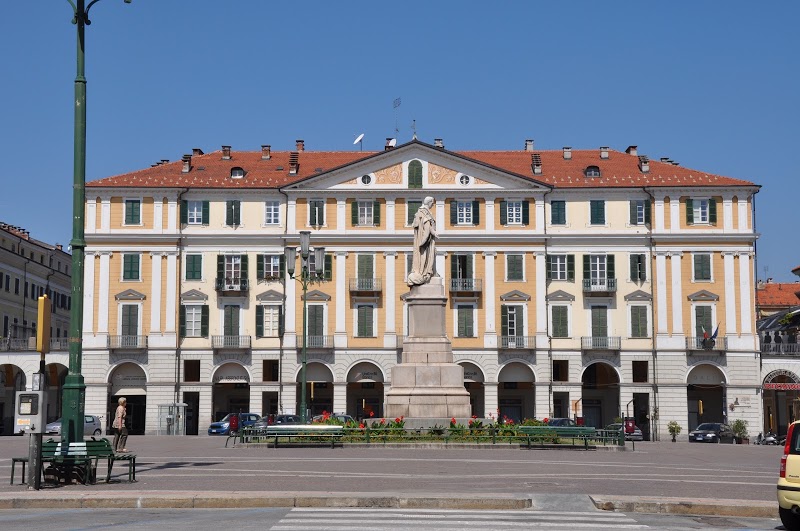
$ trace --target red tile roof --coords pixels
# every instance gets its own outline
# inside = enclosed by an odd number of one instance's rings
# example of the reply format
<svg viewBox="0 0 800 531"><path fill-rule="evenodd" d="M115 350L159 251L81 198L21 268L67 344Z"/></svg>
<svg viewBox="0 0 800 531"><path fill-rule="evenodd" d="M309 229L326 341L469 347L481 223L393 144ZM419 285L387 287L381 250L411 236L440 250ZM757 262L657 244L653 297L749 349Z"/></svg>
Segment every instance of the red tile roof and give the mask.
<svg viewBox="0 0 800 531"><path fill-rule="evenodd" d="M766 283L761 287L757 288L757 298L760 306L789 307L800 304L800 282L796 283Z"/></svg>
<svg viewBox="0 0 800 531"><path fill-rule="evenodd" d="M192 156L190 172L182 173L183 161L168 162L130 173L104 178L87 183L87 187L186 188L278 188L365 159L378 156L385 152L317 152L311 151L289 152L272 152L270 160L262 160L261 152L232 152L230 160L223 160L221 150L205 154ZM446 152L558 188L601 187L718 186L755 186L751 182L707 173L659 161L649 161L649 173L641 173L638 156L609 149L609 158L601 160L599 149L589 150L572 150L572 159L564 160L563 151L480 151ZM533 153L540 155L543 173L534 175L532 161ZM289 174L291 153L297 153L299 166L296 174ZM598 166L601 177L584 177L584 170L589 166ZM230 172L233 167L242 167L246 173L243 179L231 179ZM409 143L439 149L418 141Z"/></svg>

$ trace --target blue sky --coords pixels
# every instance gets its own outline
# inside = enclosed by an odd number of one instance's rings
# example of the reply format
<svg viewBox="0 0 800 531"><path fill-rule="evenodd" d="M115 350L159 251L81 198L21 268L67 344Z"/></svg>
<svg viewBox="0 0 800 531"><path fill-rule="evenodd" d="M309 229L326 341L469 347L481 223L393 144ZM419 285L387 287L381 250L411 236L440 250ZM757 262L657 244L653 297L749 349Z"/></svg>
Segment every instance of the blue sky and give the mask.
<svg viewBox="0 0 800 531"><path fill-rule="evenodd" d="M800 203L800 177L796 155L800 142L799 35L800 2L640 2L471 2L367 2L219 0L104 0L93 6L87 34L88 124L87 181L140 169L162 159L176 160L196 146L210 152L225 144L236 150L258 150L263 143L285 151L302 138L308 150L349 150L357 133L365 133L364 150L379 150L398 125L400 143L410 140L412 119L423 142L443 137L447 149L522 149L526 138L534 138L538 149L611 147L620 151L633 144L652 158L667 156L690 168L752 181L763 186L757 196L758 276L795 281L790 269L800 264L796 211ZM27 228L37 239L67 244L71 237L75 33L70 5L64 0L16 1L0 34L4 75L0 121L0 220ZM395 111L391 102L399 96L403 104Z"/></svg>

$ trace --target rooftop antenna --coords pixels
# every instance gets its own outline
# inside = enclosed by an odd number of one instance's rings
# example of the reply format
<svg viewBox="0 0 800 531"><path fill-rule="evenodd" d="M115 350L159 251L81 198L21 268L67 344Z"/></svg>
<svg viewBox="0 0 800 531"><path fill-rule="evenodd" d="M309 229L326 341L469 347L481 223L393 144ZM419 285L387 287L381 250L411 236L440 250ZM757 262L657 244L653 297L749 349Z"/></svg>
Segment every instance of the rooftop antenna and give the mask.
<svg viewBox="0 0 800 531"><path fill-rule="evenodd" d="M393 107L395 115L395 137L396 139L399 135L398 121L397 114L397 109L401 104L401 98L399 97L393 100Z"/></svg>
<svg viewBox="0 0 800 531"><path fill-rule="evenodd" d="M412 123L411 127L413 132L413 139L416 140L417 138L416 125L416 121L412 119Z"/></svg>
<svg viewBox="0 0 800 531"><path fill-rule="evenodd" d="M397 142L397 139L395 138L393 138L389 140L388 145L390 147L395 147Z"/></svg>
<svg viewBox="0 0 800 531"><path fill-rule="evenodd" d="M363 139L365 135L366 134L363 133L359 134L355 140L354 139L353 145L358 144L360 145L360 151L363 151Z"/></svg>

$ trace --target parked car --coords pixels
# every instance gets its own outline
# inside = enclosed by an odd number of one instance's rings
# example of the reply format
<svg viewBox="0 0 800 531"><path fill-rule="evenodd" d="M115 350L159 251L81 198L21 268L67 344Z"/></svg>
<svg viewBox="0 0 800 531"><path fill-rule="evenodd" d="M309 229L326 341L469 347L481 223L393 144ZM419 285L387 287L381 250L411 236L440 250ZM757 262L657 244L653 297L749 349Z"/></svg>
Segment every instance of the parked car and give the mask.
<svg viewBox="0 0 800 531"><path fill-rule="evenodd" d="M702 423L689 433L689 442L706 442L717 443L721 442L734 443L734 435L732 430L727 424L713 422L711 423Z"/></svg>
<svg viewBox="0 0 800 531"><path fill-rule="evenodd" d="M634 431L631 433L625 433L625 440L636 441L643 441L643 434L641 430L638 426L634 426ZM618 431L624 427L621 423L614 423L609 425L604 429L614 431Z"/></svg>
<svg viewBox="0 0 800 531"><path fill-rule="evenodd" d="M789 425L786 441L780 463L779 474L777 485L777 494L779 509L779 515L785 529L789 531L800 531L800 430L798 426L800 420Z"/></svg>
<svg viewBox="0 0 800 531"><path fill-rule="evenodd" d="M279 414L277 415L270 415L262 418L253 425L254 428L263 429L270 425L288 425L303 424L300 415L286 414Z"/></svg>
<svg viewBox="0 0 800 531"><path fill-rule="evenodd" d="M101 428L101 424L99 416L93 415L84 415L84 430L83 434L86 436L96 436L101 435L102 431ZM60 418L46 425L46 434L61 434L62 419Z"/></svg>
<svg viewBox="0 0 800 531"><path fill-rule="evenodd" d="M567 418L549 418L548 421L548 425L550 426L569 427L573 427L578 425L573 419Z"/></svg>
<svg viewBox="0 0 800 531"><path fill-rule="evenodd" d="M208 435L229 435L231 431L230 423L232 418L236 416L238 414L232 413L227 414L221 421L211 423L208 429ZM240 429L254 424L261 419L260 415L253 413L239 413L238 416L238 428Z"/></svg>
<svg viewBox="0 0 800 531"><path fill-rule="evenodd" d="M343 423L345 423L356 420L351 416L344 413L333 413L329 415L329 419L333 419ZM321 415L317 415L312 418L312 422L322 422L325 416Z"/></svg>

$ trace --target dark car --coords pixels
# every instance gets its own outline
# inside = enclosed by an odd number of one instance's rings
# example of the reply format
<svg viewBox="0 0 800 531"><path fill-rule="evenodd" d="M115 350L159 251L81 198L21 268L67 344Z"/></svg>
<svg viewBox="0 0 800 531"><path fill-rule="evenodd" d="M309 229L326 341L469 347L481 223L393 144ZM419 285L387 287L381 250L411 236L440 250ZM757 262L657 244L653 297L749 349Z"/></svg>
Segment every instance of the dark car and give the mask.
<svg viewBox="0 0 800 531"><path fill-rule="evenodd" d="M733 432L729 426L723 423L702 423L689 433L689 442L703 442L718 443L722 442L729 443L734 443L734 436Z"/></svg>
<svg viewBox="0 0 800 531"><path fill-rule="evenodd" d="M208 435L230 435L231 431L231 419L237 415L234 413L230 413L218 422L211 423L208 429ZM252 425L261 419L260 415L253 413L239 413L238 416L238 429Z"/></svg>
<svg viewBox="0 0 800 531"><path fill-rule="evenodd" d="M574 427L578 425L573 419L567 418L550 418L547 423L549 426L568 427Z"/></svg>
<svg viewBox="0 0 800 531"><path fill-rule="evenodd" d="M302 420L300 416L292 414L280 414L276 415L271 415L262 418L252 425L257 429L263 429L270 425L291 425L302 424Z"/></svg>

